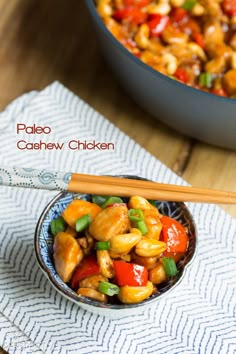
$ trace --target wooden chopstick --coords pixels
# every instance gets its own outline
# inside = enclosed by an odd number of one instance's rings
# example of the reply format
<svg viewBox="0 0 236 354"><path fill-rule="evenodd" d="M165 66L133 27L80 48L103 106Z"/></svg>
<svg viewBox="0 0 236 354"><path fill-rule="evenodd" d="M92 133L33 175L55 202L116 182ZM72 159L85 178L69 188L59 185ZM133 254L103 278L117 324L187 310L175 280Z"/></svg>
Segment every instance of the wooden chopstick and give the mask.
<svg viewBox="0 0 236 354"><path fill-rule="evenodd" d="M232 196L233 198L236 196L236 192L232 192L212 189L201 188L189 186L183 186L171 184L166 184L157 182L127 178L107 176L98 176L87 174L82 174L72 173L72 177L74 181L83 182L104 184L111 185L129 186L132 187L150 189L154 189L158 188L158 190L168 191L173 192L179 192L195 194L205 194L214 196L218 196L227 197Z"/></svg>
<svg viewBox="0 0 236 354"><path fill-rule="evenodd" d="M125 178L105 176L97 176L73 173L70 181L68 190L72 192L88 193L102 195L112 195L129 197L133 195L137 195L149 199L153 199L171 201L199 202L208 203L236 204L236 192L221 191L217 190L190 187L159 183Z"/></svg>

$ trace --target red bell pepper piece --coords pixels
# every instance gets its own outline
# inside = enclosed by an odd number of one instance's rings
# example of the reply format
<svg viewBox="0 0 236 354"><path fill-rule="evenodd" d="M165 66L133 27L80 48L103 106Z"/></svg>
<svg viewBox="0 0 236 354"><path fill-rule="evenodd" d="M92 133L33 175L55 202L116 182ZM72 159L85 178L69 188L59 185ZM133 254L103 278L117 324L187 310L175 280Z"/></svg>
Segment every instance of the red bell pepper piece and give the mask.
<svg viewBox="0 0 236 354"><path fill-rule="evenodd" d="M141 55L140 49L137 46L136 42L131 39L132 38L128 38L126 39L121 41L122 44L134 55L138 57Z"/></svg>
<svg viewBox="0 0 236 354"><path fill-rule="evenodd" d="M195 19L191 18L186 18L185 20L179 23L179 29L183 32L189 35L195 33L199 33L200 31L201 30L199 25Z"/></svg>
<svg viewBox="0 0 236 354"><path fill-rule="evenodd" d="M114 203L112 204L108 204L106 208L110 207L123 206L128 207L127 204L128 203Z"/></svg>
<svg viewBox="0 0 236 354"><path fill-rule="evenodd" d="M150 20L147 23L148 27L149 25L150 32L150 36L154 38L157 37L159 37L168 25L170 21L170 20L168 16L163 16L159 14L153 14L149 16Z"/></svg>
<svg viewBox="0 0 236 354"><path fill-rule="evenodd" d="M224 13L231 17L236 16L236 0L223 0L222 4L222 8Z"/></svg>
<svg viewBox="0 0 236 354"><path fill-rule="evenodd" d="M163 241L167 244L167 248L165 254L165 255L169 253L181 253L186 252L188 245L188 236L184 228L179 222L172 218L166 216L162 216L161 220L162 226L163 224L162 231L162 237Z"/></svg>
<svg viewBox="0 0 236 354"><path fill-rule="evenodd" d="M189 16L188 12L184 9L180 7L176 8L174 8L171 12L170 16L171 22L179 23L180 22L188 18Z"/></svg>
<svg viewBox="0 0 236 354"><path fill-rule="evenodd" d="M71 285L72 289L77 290L79 287L79 283L80 281L88 276L93 275L100 274L100 269L95 256L91 255L82 260L82 261L76 268L72 276L71 283Z"/></svg>
<svg viewBox="0 0 236 354"><path fill-rule="evenodd" d="M146 267L136 264L132 263L128 263L123 261L114 260L114 263L113 261L115 271L117 284L120 286L126 286L124 285L133 286L146 286L146 285L148 281L148 271Z"/></svg>
<svg viewBox="0 0 236 354"><path fill-rule="evenodd" d="M116 10L113 14L113 18L118 21L121 22L122 20L126 20L132 23L137 25L145 22L147 18L147 14L143 12L139 8L134 6L131 6L129 7Z"/></svg>
<svg viewBox="0 0 236 354"><path fill-rule="evenodd" d="M140 7L144 7L150 4L151 0L124 0L124 5L127 6L136 6L142 8Z"/></svg>
<svg viewBox="0 0 236 354"><path fill-rule="evenodd" d="M213 94L224 97L228 97L227 92L222 88L218 89L216 89L212 91Z"/></svg>
<svg viewBox="0 0 236 354"><path fill-rule="evenodd" d="M174 76L175 77L182 82L186 84L189 82L189 78L188 74L184 69L180 68L179 68L175 71Z"/></svg>
<svg viewBox="0 0 236 354"><path fill-rule="evenodd" d="M201 47L204 48L205 46L204 39L202 34L198 32L193 32L195 33L192 33L193 40Z"/></svg>

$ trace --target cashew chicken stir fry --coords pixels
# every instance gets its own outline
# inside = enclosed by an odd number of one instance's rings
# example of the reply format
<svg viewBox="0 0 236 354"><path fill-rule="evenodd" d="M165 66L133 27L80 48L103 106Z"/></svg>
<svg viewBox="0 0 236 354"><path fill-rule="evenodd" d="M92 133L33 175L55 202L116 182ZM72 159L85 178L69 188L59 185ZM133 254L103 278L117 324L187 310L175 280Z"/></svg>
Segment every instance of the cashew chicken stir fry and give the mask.
<svg viewBox="0 0 236 354"><path fill-rule="evenodd" d="M129 304L141 302L154 294L158 294L158 284L164 284L170 277L174 277L178 272L176 264L186 253L188 246L188 236L184 227L177 221L167 216L161 215L153 202L138 196L132 196L127 203L117 197L109 197L93 196L92 202L76 199L69 204L59 217L51 222L51 231L54 236L53 255L55 267L58 274L78 295L105 303L122 303Z"/></svg>
<svg viewBox="0 0 236 354"><path fill-rule="evenodd" d="M172 78L190 86L221 96L236 98L236 0L116 0L96 0L97 10L107 28L121 44L142 61L156 70Z"/></svg>

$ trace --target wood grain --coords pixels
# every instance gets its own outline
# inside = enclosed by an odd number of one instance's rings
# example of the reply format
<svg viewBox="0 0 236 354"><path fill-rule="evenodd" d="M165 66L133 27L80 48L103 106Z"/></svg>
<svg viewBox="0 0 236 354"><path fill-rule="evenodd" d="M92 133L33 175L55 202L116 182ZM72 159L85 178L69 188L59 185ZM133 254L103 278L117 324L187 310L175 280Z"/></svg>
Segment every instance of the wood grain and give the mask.
<svg viewBox="0 0 236 354"><path fill-rule="evenodd" d="M197 142L177 133L151 117L136 105L123 91L116 82L104 61L99 50L89 16L83 1L73 0L69 2L54 0L43 0L39 1L25 0L0 0L0 110L4 109L13 99L26 92L33 90L40 90L57 79L78 95L134 139L138 143L177 173L182 175L191 185L236 191L235 177L236 169L236 153ZM226 207L227 211L236 217L236 207Z"/></svg>

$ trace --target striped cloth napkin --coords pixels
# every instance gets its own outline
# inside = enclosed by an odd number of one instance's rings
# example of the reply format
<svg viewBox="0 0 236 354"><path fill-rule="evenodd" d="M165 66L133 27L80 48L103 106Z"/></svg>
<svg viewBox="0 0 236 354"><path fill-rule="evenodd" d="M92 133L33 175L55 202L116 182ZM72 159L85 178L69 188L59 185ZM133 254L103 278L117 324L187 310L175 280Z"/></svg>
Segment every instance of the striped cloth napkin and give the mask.
<svg viewBox="0 0 236 354"><path fill-rule="evenodd" d="M110 319L87 312L57 293L49 283L37 264L34 254L33 240L36 223L44 207L56 193L52 192L16 188L0 187L0 228L0 345L10 353L83 354L163 354L186 353L197 354L236 353L236 322L235 318L236 280L236 221L215 205L188 204L197 223L199 238L198 252L182 283L165 298L144 313L121 319ZM124 174L137 175L161 182L181 184L187 184L161 163L89 106L60 84L56 82L40 92L32 92L17 99L0 115L0 165L26 167L97 174ZM35 150L35 143L41 144L64 144L62 149ZM30 127L48 127L52 131L48 134L30 134ZM110 143L113 148L100 150L89 144ZM76 148L78 141L84 143L80 149ZM68 144L73 141L72 150Z"/></svg>

